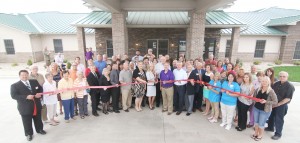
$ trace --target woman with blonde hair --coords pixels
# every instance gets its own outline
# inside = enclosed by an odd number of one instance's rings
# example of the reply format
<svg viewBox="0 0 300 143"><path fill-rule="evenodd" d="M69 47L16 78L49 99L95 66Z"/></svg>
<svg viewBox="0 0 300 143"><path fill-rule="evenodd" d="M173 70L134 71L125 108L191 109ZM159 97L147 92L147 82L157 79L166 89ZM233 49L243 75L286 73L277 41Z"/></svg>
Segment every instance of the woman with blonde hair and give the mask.
<svg viewBox="0 0 300 143"><path fill-rule="evenodd" d="M255 132L252 136L252 138L256 141L258 141L262 139L264 131L265 126L264 126L271 113L273 105L277 105L278 101L276 94L272 88L271 87L271 82L269 77L265 76L266 77L262 77L261 83L261 87L254 91L254 97L261 99L259 102L255 102L254 107L254 114L255 128Z"/></svg>
<svg viewBox="0 0 300 143"><path fill-rule="evenodd" d="M86 90L87 89L80 89L75 91L78 104L79 108L79 114L81 119L83 119L86 117L84 116L89 116L88 113L87 105L88 101L87 103L88 98L88 94ZM83 72L79 72L78 70L77 75L77 77L74 82L74 87L79 87L88 86L88 84L85 78L84 77Z"/></svg>
<svg viewBox="0 0 300 143"><path fill-rule="evenodd" d="M149 107L152 111L154 108L154 102L156 94L156 85L155 87L156 79L157 79L156 76L154 69L154 64L152 63L150 63L147 68L146 76L148 81L147 86L147 91L146 96L148 97L149 103Z"/></svg>
<svg viewBox="0 0 300 143"><path fill-rule="evenodd" d="M143 69L143 63L144 62L140 61L138 63L138 68L133 71L133 82L134 80L136 84L133 84L132 87L134 91L134 97L136 97L135 102L135 107L138 112L142 111L142 110L141 106L144 95L145 95L146 87L145 83L147 82L146 74L144 70Z"/></svg>

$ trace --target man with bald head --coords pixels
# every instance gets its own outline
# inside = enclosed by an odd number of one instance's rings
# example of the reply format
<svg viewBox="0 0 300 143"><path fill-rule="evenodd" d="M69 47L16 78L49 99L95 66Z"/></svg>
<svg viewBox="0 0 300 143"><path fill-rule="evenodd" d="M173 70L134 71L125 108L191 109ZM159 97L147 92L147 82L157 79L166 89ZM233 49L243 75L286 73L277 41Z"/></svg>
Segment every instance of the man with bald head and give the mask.
<svg viewBox="0 0 300 143"><path fill-rule="evenodd" d="M195 112L197 108L200 112L203 112L202 108L201 110L203 95L203 85L199 83L195 83L195 92L194 99L193 112ZM192 72L193 75L197 75L196 76L195 80L201 81L202 80L202 76L205 72L205 69L204 71L202 63L198 61L199 62L195 62L195 68Z"/></svg>

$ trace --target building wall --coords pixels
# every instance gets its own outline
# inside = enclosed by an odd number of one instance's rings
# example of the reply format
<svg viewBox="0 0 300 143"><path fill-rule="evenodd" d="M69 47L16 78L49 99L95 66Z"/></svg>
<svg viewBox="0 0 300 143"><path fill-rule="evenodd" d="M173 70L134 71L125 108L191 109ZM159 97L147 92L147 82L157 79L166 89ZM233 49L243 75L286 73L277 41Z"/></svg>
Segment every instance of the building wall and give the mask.
<svg viewBox="0 0 300 143"><path fill-rule="evenodd" d="M29 34L25 32L15 29L11 28L6 26L0 25L0 62L10 63L19 62L24 62L32 58L32 52ZM13 41L15 52L15 54L13 55L7 55L6 52L4 43L4 39L12 39Z"/></svg>
<svg viewBox="0 0 300 143"><path fill-rule="evenodd" d="M300 60L298 59L293 59L297 41L300 41L300 22L297 22L296 25L285 26L275 27L276 28L289 34L281 38L283 43L282 42L280 49L280 59L284 62L291 63L295 60Z"/></svg>
<svg viewBox="0 0 300 143"><path fill-rule="evenodd" d="M43 52L42 41L42 37L41 35L33 34L34 35L30 35L30 39L32 50L33 58L33 62L37 62L45 60L44 59Z"/></svg>
<svg viewBox="0 0 300 143"><path fill-rule="evenodd" d="M77 40L76 34L64 34L66 35L60 34L49 34L47 35L43 35L41 39L42 39L42 45L43 49L45 47L49 48L47 49L53 52L51 53L54 53L54 46L53 39L62 39L63 51L64 56L67 60L71 61L76 57L78 56L83 59L84 57L84 55L80 55L79 52ZM86 34L86 47L92 47L95 51L95 41L94 34ZM54 55L55 54L51 54L51 58L53 59Z"/></svg>
<svg viewBox="0 0 300 143"><path fill-rule="evenodd" d="M281 42L281 36L256 36L258 35L252 36L244 36L242 35L239 40L238 57L240 59L245 62L251 62L255 60L258 60L272 62L278 59L279 58L279 54ZM255 47L256 45L256 40L266 40L265 50L264 53L264 57L262 58L254 58ZM232 38L231 37L226 35L222 35L221 38L220 43L219 58L222 59L225 57L226 44L227 40L229 40Z"/></svg>

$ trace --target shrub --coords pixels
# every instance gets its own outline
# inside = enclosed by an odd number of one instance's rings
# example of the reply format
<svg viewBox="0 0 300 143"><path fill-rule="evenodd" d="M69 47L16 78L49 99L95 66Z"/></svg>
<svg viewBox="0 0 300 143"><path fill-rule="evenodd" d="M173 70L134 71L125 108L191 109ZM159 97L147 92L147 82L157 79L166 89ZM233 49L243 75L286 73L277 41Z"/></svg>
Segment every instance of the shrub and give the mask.
<svg viewBox="0 0 300 143"><path fill-rule="evenodd" d="M237 58L236 61L236 65L240 65L238 66L241 67L243 66L243 63L241 59Z"/></svg>
<svg viewBox="0 0 300 143"><path fill-rule="evenodd" d="M30 66L33 64L32 60L30 58L27 62L27 65Z"/></svg>
<svg viewBox="0 0 300 143"><path fill-rule="evenodd" d="M277 65L281 65L282 63L282 61L278 59L279 60L275 60L274 63Z"/></svg>
<svg viewBox="0 0 300 143"><path fill-rule="evenodd" d="M18 63L12 63L11 66L13 67L18 66Z"/></svg>
<svg viewBox="0 0 300 143"><path fill-rule="evenodd" d="M258 60L253 62L254 65L258 65L261 64L261 61Z"/></svg>
<svg viewBox="0 0 300 143"><path fill-rule="evenodd" d="M67 69L70 69L71 67L71 63L69 62L67 62Z"/></svg>
<svg viewBox="0 0 300 143"><path fill-rule="evenodd" d="M298 65L300 65L300 61L294 61L294 65L300 66Z"/></svg>
<svg viewBox="0 0 300 143"><path fill-rule="evenodd" d="M66 59L64 59L63 63L68 63L68 60Z"/></svg>

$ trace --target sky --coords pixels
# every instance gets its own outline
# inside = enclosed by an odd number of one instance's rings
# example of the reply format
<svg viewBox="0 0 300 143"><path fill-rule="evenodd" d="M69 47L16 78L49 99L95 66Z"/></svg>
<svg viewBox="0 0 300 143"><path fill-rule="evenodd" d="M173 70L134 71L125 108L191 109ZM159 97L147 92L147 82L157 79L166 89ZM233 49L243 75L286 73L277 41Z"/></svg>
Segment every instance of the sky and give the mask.
<svg viewBox="0 0 300 143"><path fill-rule="evenodd" d="M29 13L49 11L55 11L71 13L88 13L92 11L82 4L85 3L81 0L0 0L1 5L0 6L0 13L14 13L12 14L22 13L24 14ZM282 8L293 9L299 9L300 11L300 0L237 0L233 3L235 4L229 8L225 9L225 11L232 12L243 12L256 10L264 8L274 7L274 6Z"/></svg>

